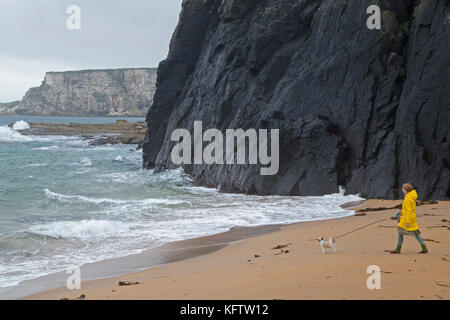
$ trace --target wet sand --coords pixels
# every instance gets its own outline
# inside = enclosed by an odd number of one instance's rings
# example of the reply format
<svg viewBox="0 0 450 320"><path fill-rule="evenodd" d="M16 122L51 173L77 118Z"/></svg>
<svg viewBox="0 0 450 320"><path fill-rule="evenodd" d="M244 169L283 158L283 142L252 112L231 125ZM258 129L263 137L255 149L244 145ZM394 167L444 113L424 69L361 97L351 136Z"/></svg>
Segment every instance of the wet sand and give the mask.
<svg viewBox="0 0 450 320"><path fill-rule="evenodd" d="M238 228L230 233L169 244L159 252L159 257L164 257L163 251L171 252L160 261L165 264L125 275L83 282L80 290L68 290L64 287L30 295L25 299L75 299L83 294L88 299L450 299L450 201L441 201L437 204L430 204L417 207L418 222L430 253L425 255L419 254L420 246L414 238L405 237L402 254L392 255L384 251L394 249L397 238L396 221L390 219L399 209L366 212L361 215L322 221L306 222L285 226L263 227L261 231L253 228ZM142 254L100 263L92 264L91 268L104 277L109 275L106 265L132 264L131 261L138 261L147 266L153 257ZM337 239L337 254L322 254L316 238L348 234ZM381 289L368 290L366 283L368 277L367 268L375 264L381 268ZM369 200L359 208L390 207L400 204L400 201L378 200ZM119 281L139 282L135 285L119 286ZM89 272L82 269L82 276L85 280ZM288 245L280 249L272 249L279 245Z"/></svg>
<svg viewBox="0 0 450 320"><path fill-rule="evenodd" d="M246 227L235 227L226 232L209 236L202 237L173 242L154 248L152 248L141 253L113 259L109 259L98 262L83 265L80 269L83 280L98 279L120 275L133 272L182 260L190 259L216 251L231 243L263 234L280 230L280 226L276 225L268 225L270 226ZM54 273L31 280L25 281L10 290L4 292L0 292L0 299L15 299L34 294L51 289L60 287L66 284L66 281L70 274L63 272Z"/></svg>

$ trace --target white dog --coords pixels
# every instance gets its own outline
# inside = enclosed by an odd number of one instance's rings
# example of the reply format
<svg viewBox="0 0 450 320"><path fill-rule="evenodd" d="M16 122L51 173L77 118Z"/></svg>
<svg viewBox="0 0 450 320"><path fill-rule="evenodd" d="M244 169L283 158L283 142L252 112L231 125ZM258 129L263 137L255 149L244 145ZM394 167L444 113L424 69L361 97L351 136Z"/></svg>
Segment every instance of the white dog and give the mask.
<svg viewBox="0 0 450 320"><path fill-rule="evenodd" d="M328 241L325 241L323 237L319 238L321 239L317 239L322 249L322 254L325 254L327 251L327 249L332 249L334 254L335 252L336 254L336 243L334 239L330 237Z"/></svg>

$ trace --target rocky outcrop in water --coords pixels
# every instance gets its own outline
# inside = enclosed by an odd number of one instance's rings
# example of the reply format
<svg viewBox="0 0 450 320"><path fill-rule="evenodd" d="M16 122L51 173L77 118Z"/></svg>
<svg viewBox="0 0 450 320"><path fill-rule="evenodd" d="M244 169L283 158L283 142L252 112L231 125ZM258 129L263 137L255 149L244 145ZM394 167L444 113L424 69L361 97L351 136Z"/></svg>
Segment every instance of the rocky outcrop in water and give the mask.
<svg viewBox="0 0 450 320"><path fill-rule="evenodd" d="M148 130L144 143L143 167L160 171L176 167L171 160L171 134L176 127L192 130L194 120L202 120L204 128L217 128L223 131L227 128L280 128L280 170L276 176L260 176L258 166L240 165L184 165L185 170L192 175L197 183L206 186L219 186L220 190L262 194L301 195L320 195L337 192L340 185L345 187L347 193L357 193L370 198L400 198L401 184L408 181L416 185L421 199L443 199L449 196L449 147L450 63L449 0L364 0L358 1L336 0L184 0L179 23L172 39L168 58L160 64L154 101L147 115ZM374 4L381 6L381 30L369 30L366 25L368 7Z"/></svg>
<svg viewBox="0 0 450 320"><path fill-rule="evenodd" d="M149 106L152 102L155 89L156 77L156 68L141 68L139 69L123 69L89 70L61 72L47 72L45 78L40 87L31 88L25 95L22 101L12 108L8 108L8 113L40 115L89 116L144 116Z"/></svg>
<svg viewBox="0 0 450 320"><path fill-rule="evenodd" d="M137 144L139 148L144 139L147 127L145 122L129 122L125 120L117 120L113 123L97 124L89 124L71 123L67 124L53 123L29 123L29 128L21 131L22 134L29 135L62 135L69 136L78 135L83 137L87 140L89 140L89 145L126 144Z"/></svg>

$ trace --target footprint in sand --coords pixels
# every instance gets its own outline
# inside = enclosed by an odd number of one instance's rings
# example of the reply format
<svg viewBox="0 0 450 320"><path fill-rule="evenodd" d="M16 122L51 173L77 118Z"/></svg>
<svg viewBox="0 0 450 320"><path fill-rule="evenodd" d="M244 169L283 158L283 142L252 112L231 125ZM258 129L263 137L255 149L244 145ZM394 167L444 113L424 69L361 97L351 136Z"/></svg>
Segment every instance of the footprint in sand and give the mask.
<svg viewBox="0 0 450 320"><path fill-rule="evenodd" d="M436 285L444 287L450 287L450 284L444 281L439 281L435 283L437 284Z"/></svg>
<svg viewBox="0 0 450 320"><path fill-rule="evenodd" d="M284 254L285 253L289 253L289 250L285 250L283 248L280 252L275 254L276 255Z"/></svg>
<svg viewBox="0 0 450 320"><path fill-rule="evenodd" d="M119 281L118 284L120 286L128 286L135 285L139 284L139 282L123 281Z"/></svg>
<svg viewBox="0 0 450 320"><path fill-rule="evenodd" d="M440 241L432 240L434 239L424 239L424 241L436 243L440 243Z"/></svg>
<svg viewBox="0 0 450 320"><path fill-rule="evenodd" d="M285 253L289 253L289 250L285 250L282 248L285 248L293 244L291 243L287 243L289 244L284 244L278 245L272 248L273 250L277 250L281 249L281 251L280 252L275 254L276 255L284 254Z"/></svg>
<svg viewBox="0 0 450 320"><path fill-rule="evenodd" d="M272 249L276 250L278 249L282 249L286 247L287 247L293 243L287 243L289 244L284 244L278 245L272 248Z"/></svg>

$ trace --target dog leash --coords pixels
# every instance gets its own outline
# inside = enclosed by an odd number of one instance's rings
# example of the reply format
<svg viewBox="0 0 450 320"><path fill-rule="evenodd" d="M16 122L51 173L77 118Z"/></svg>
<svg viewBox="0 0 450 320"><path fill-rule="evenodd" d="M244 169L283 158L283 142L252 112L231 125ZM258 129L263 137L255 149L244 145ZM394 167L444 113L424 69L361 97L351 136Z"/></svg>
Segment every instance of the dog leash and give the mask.
<svg viewBox="0 0 450 320"><path fill-rule="evenodd" d="M386 219L379 220L368 224L351 231L333 238L333 239L337 239L345 236L352 233L369 226L374 224L379 223L386 220L390 220L390 218L384 218Z"/></svg>

